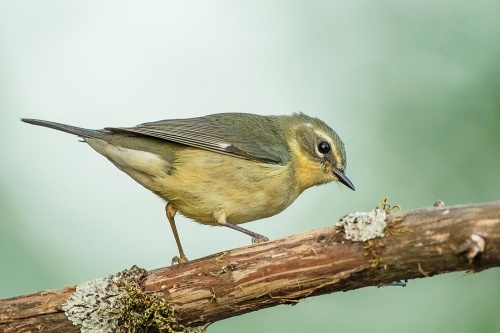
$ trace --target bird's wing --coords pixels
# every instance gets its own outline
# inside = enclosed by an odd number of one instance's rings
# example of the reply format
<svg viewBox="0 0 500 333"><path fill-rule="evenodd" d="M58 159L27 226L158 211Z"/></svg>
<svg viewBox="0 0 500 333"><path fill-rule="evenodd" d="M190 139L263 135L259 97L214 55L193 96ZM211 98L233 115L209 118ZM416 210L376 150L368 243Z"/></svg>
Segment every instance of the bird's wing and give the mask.
<svg viewBox="0 0 500 333"><path fill-rule="evenodd" d="M235 113L224 113L194 118L166 120L146 123L133 127L110 127L104 129L113 132L124 133L147 136L174 142L185 145L246 159L275 164L284 164L290 160L284 135L280 126L279 116L260 116L251 114Z"/></svg>

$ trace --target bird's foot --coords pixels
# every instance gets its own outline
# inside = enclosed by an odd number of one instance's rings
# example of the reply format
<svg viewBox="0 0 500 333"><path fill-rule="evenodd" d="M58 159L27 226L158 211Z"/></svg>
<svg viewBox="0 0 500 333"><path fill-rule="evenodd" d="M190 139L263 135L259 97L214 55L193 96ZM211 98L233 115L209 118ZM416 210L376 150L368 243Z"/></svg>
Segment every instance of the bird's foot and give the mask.
<svg viewBox="0 0 500 333"><path fill-rule="evenodd" d="M180 257L178 256L174 256L172 259L172 266L177 265L188 262L189 261L187 257L182 255Z"/></svg>
<svg viewBox="0 0 500 333"><path fill-rule="evenodd" d="M258 236L260 237L252 237L252 244L257 244L265 242L268 242L269 240L270 239L264 236L260 235Z"/></svg>

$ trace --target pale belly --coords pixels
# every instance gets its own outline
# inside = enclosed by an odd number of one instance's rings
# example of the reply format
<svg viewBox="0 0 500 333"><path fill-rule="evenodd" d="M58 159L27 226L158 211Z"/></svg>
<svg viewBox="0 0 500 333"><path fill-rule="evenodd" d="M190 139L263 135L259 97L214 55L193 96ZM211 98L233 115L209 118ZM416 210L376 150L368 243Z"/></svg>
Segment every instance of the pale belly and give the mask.
<svg viewBox="0 0 500 333"><path fill-rule="evenodd" d="M271 216L280 212L290 205L296 198L300 194L296 188L291 168L287 166L259 163L220 154L197 150L176 159L174 163L174 171L154 180L154 192L169 202L184 215L202 223L216 225L214 213L218 211L224 212L228 222L235 224L243 223ZM196 153L196 158L191 154Z"/></svg>
<svg viewBox="0 0 500 333"><path fill-rule="evenodd" d="M149 152L114 146L98 139L85 140L97 151L108 158L112 163L139 183L172 204L180 213L201 223L216 225L214 213L224 213L227 222L235 224L243 223L275 215L290 205L301 192L298 188L291 165L281 165L261 163L199 149L172 145L166 157Z"/></svg>

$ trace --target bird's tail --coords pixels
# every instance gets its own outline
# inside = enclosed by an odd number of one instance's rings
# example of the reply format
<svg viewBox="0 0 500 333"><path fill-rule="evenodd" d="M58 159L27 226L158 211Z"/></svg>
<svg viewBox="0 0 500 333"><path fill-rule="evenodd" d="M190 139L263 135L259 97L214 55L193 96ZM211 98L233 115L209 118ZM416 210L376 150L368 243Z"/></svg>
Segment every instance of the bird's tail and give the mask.
<svg viewBox="0 0 500 333"><path fill-rule="evenodd" d="M23 118L22 117L21 121L31 124L50 128L54 129L79 136L83 138L88 138L105 139L106 135L105 130L92 130L53 122L43 120Z"/></svg>

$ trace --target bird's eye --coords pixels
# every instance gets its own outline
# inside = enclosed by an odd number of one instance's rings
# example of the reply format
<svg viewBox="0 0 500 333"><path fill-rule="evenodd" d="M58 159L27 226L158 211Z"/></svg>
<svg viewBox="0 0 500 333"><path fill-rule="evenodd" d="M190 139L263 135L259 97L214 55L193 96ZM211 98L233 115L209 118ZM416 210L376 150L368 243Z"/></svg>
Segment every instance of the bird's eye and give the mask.
<svg viewBox="0 0 500 333"><path fill-rule="evenodd" d="M318 151L323 154L330 152L331 148L329 143L324 141L323 141L318 144Z"/></svg>

